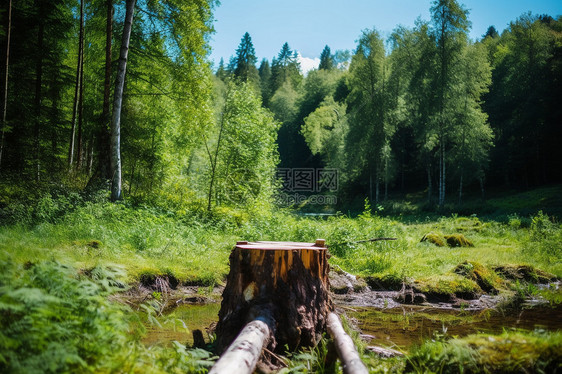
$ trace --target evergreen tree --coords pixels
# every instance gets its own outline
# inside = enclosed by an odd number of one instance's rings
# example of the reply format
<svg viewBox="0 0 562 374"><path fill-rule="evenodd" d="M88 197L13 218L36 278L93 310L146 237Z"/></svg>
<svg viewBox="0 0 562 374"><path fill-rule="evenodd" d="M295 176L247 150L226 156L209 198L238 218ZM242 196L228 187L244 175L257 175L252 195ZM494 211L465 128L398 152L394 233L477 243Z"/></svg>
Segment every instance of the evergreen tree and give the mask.
<svg viewBox="0 0 562 374"><path fill-rule="evenodd" d="M236 52L234 72L234 76L241 80L243 82L249 82L252 86L259 87L259 77L257 69L255 65L257 61L255 54L255 52L251 38L248 32L246 32L243 37L239 46Z"/></svg>
<svg viewBox="0 0 562 374"><path fill-rule="evenodd" d="M221 57L216 73L216 77L224 81L227 77L228 76L224 63L224 59Z"/></svg>
<svg viewBox="0 0 562 374"><path fill-rule="evenodd" d="M263 106L267 107L272 94L271 91L271 78L272 74L270 65L267 59L264 58L262 61L258 70L260 81L262 100Z"/></svg>
<svg viewBox="0 0 562 374"><path fill-rule="evenodd" d="M328 45L326 45L323 50L320 56L320 59L319 70L330 70L334 68L334 59L332 55L331 56L331 51Z"/></svg>
<svg viewBox="0 0 562 374"><path fill-rule="evenodd" d="M302 80L302 76L300 72L300 65L297 59L297 52L290 49L288 43L284 43L277 57L272 60L272 65L271 70L272 74L271 81L271 91L274 93L287 82L293 85L294 88L298 87Z"/></svg>

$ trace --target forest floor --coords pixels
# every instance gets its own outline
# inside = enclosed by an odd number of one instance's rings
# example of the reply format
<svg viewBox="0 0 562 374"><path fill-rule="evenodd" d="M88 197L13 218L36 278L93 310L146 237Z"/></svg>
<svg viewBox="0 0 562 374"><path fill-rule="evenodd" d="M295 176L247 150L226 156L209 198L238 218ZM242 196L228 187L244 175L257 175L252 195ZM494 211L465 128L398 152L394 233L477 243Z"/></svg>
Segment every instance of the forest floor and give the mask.
<svg viewBox="0 0 562 374"><path fill-rule="evenodd" d="M33 203L14 200L3 206L0 216L0 266L14 270L3 274L0 280L0 308L4 308L8 295L11 303L28 303L17 284L26 289L47 287L45 280L37 286L37 276L27 274L34 269L52 269L45 273L68 272L80 282L93 282L101 293L137 312L138 320L129 322L127 329L140 334L136 341L140 342L144 326L161 323L155 317L178 305L218 302L228 269L228 256L233 245L240 240L311 241L325 237L332 257L330 261L332 290L337 304L347 306L370 306L388 308L398 305L418 305L461 310L514 307L519 308L528 300L539 300L548 305L561 305L562 297L559 282L562 276L562 228L560 221L562 186L552 186L542 189L493 197L485 203L470 199L460 210L451 205L441 212L430 211L416 200L390 201L375 209L365 209L355 216L336 215L325 218L305 218L283 210L264 214L217 208L212 214L200 211L106 203L105 198L89 199L75 193L53 193L45 195ZM453 368L456 355L450 351L458 345L469 344L462 352L473 349L471 343L446 341L429 355L423 356L428 347L412 352L406 361L381 362L365 350L364 357L374 370L423 371L442 361L442 354L447 354ZM157 358L153 349L136 348L145 361L128 362L130 366L146 370L146 365L165 356L179 368L205 367L205 354L182 350L173 352L162 346ZM562 333L554 331L546 335L515 337L554 347L562 346ZM322 352L316 349L310 356L292 356L290 370L306 365L318 368ZM537 349L530 363L542 362L545 369L561 362L560 357ZM394 241L354 243L359 240L376 237L396 237ZM154 363L154 372L169 371L167 365ZM13 345L5 344L1 335L0 345L11 353ZM14 332L13 341L23 338ZM473 364L479 368L483 359Z"/></svg>

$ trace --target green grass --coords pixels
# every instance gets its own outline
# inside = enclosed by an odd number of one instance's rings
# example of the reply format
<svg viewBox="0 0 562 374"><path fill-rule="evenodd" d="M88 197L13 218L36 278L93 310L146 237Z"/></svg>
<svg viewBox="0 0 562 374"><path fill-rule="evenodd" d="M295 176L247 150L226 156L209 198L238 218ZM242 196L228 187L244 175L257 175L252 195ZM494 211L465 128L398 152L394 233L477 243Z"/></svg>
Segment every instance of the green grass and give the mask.
<svg viewBox="0 0 562 374"><path fill-rule="evenodd" d="M23 263L54 259L81 269L88 269L100 264L118 264L126 269L130 282L138 280L141 274L173 274L181 283L208 285L224 281L228 268L228 258L230 250L237 240L313 241L317 238L325 238L333 256L330 262L355 275L382 277L388 275L398 278L432 282L441 278L450 280L455 275L453 271L459 264L467 262L480 264L486 269L505 264L527 264L562 278L562 264L559 260L562 254L562 227L543 212L529 218L530 228L513 221L500 222L469 217L452 216L412 223L365 213L356 218L334 216L327 219L303 218L284 211L253 216L239 214L223 209L210 215L194 212L179 212L99 202L85 202L59 218L39 220L37 224L21 223L0 227L0 258L8 253L16 262ZM429 232L452 236L461 234L473 243L474 247L459 247L437 246L421 239ZM354 244L341 244L375 237L395 237L399 240ZM48 210L41 215L48 217Z"/></svg>
<svg viewBox="0 0 562 374"><path fill-rule="evenodd" d="M542 295L553 302L560 302L560 295L536 289L531 283L538 280L544 281L553 275L562 279L562 227L552 216L537 210L528 215L510 213L502 218L450 215L382 217L367 210L353 218L342 215L326 218L304 218L284 210L256 213L220 208L211 213L195 210L177 210L146 206L133 206L129 203L110 204L101 199L87 199L75 194L56 196L48 194L33 203L4 205L0 213L0 262L13 269L1 285L0 302L8 296L24 306L26 301L9 296L21 277L21 288L39 288L29 276L31 270L60 264L73 287L82 287L83 278L101 288L96 300L102 304L106 287L114 291L120 283L133 283L159 275L173 277L183 284L209 286L222 283L226 279L230 250L237 240L314 241L317 237L326 239L332 256L330 262L348 272L362 276L371 284L384 284L395 289L404 281L414 284L419 290L436 295L463 295L486 292L498 292L521 297L528 294ZM182 346L143 349L139 338L118 336L114 339L123 339L133 351L127 351L131 358L113 357L110 365L121 362L132 372L141 372L153 364L153 372L172 371L171 363L185 371L196 372L204 369L207 353L187 350ZM447 357L446 367L457 368L454 360L486 355L474 347L470 340L443 342L435 356L422 353L438 349L431 347L409 360L413 370L440 370L431 363L435 357ZM317 351L295 355L289 370L295 371L322 366L317 359L325 353L320 346ZM444 238L461 234L472 243L472 247L438 246L422 239L427 233L437 233ZM559 345L560 335L529 337L536 345L539 359L523 359L550 368L540 342L544 340L547 347ZM112 371L96 350L72 356L72 365L82 365L78 357L89 356L86 364L104 371ZM366 354L365 358L374 371L403 368L404 361L396 360L388 364ZM352 242L376 237L397 237L395 241L359 243ZM88 313L84 305L64 311L67 315ZM8 345L20 340L24 330L17 330L12 340L0 340ZM502 207L513 206L514 201L498 199L492 202ZM113 329L117 335L121 329L134 331L135 322ZM483 363L492 372L494 363ZM112 271L122 273L117 281ZM15 348L6 345L6 355ZM40 321L41 315L29 317ZM493 271L501 266L503 273ZM0 362L6 362L6 356L1 356Z"/></svg>
<svg viewBox="0 0 562 374"><path fill-rule="evenodd" d="M446 341L436 341L428 342L414 350L409 356L406 371L421 373L525 373L533 372L542 373L556 372L562 368L562 333L538 331L533 332L513 331L506 331L500 335L479 334L471 335L461 339L453 339Z"/></svg>

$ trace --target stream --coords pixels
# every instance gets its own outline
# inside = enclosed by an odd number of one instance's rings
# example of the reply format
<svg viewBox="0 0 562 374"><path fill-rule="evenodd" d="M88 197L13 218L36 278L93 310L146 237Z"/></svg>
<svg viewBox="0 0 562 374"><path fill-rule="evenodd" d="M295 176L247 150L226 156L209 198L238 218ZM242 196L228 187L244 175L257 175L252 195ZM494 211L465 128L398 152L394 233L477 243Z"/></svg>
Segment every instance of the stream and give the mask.
<svg viewBox="0 0 562 374"><path fill-rule="evenodd" d="M404 305L392 308L356 307L340 306L348 317L360 328L364 338L371 344L397 348L406 350L410 347L437 336L461 337L478 332L491 333L500 333L505 329L517 329L530 330L541 329L554 331L562 329L562 303L552 307L545 305L521 310L499 311L494 309L478 310L443 309L429 306ZM184 303L159 319L163 327L149 326L143 342L148 345L159 344L169 344L174 340L191 345L193 342L191 330L201 329L206 341L209 339L206 328L217 321L220 303L188 305Z"/></svg>

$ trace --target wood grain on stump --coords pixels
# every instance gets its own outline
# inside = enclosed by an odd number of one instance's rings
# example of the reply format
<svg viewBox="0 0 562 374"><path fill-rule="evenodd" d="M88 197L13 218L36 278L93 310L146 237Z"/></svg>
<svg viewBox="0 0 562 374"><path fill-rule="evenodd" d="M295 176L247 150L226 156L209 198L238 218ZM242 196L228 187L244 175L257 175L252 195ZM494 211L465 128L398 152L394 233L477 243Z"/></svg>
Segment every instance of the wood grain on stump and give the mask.
<svg viewBox="0 0 562 374"><path fill-rule="evenodd" d="M216 332L217 338L217 353L222 353L231 343L247 323L263 315L271 316L270 336L266 348L270 351L283 353L288 349L292 351L302 347L316 346L326 329L327 316L334 308L329 292L328 265L327 250L322 239L315 243L275 242L238 242L232 251L230 257L230 270L223 296Z"/></svg>

